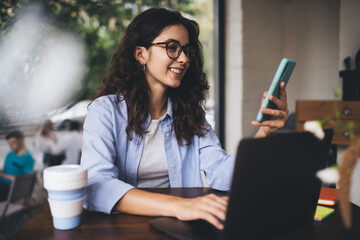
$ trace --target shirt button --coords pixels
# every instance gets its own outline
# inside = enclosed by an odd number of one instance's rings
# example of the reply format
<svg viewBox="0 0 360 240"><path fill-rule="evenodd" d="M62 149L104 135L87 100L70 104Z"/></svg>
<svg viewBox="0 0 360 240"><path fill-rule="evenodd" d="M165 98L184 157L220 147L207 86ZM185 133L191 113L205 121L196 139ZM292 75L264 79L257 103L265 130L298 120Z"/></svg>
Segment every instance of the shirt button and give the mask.
<svg viewBox="0 0 360 240"><path fill-rule="evenodd" d="M166 135L167 137L171 135L167 132Z"/></svg>
<svg viewBox="0 0 360 240"><path fill-rule="evenodd" d="M171 168L174 168L176 166L173 164L171 164Z"/></svg>

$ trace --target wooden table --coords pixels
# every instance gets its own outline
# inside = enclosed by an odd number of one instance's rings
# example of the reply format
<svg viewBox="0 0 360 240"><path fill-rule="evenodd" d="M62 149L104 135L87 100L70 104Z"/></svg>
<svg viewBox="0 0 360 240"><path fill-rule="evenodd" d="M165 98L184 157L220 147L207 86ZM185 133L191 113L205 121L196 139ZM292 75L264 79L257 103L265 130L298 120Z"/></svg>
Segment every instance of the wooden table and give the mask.
<svg viewBox="0 0 360 240"><path fill-rule="evenodd" d="M105 240L120 239L145 239L149 240L154 239L158 240L167 239L172 239L171 237L159 232L148 225L148 221L152 219L152 217L137 216L124 214L112 215L87 211L82 214L82 223L78 228L70 230L58 230L54 229L48 204L45 204L42 208L17 231L11 238L14 240L31 240L72 239L101 239ZM276 239L342 239L360 239L360 207L353 205L353 227L350 231L344 230L339 211L336 207L335 214L325 221L320 223L314 222L292 231L284 235L276 237ZM152 192L157 192L185 197L194 197L206 194L211 192L220 193L208 188L174 188L170 189L145 189Z"/></svg>

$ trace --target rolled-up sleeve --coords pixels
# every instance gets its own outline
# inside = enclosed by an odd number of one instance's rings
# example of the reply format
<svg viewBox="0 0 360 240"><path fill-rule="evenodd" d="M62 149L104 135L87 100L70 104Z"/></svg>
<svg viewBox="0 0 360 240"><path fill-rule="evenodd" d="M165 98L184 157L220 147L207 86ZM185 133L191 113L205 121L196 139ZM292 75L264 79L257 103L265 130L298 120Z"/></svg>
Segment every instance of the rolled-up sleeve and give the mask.
<svg viewBox="0 0 360 240"><path fill-rule="evenodd" d="M230 190L235 160L235 156L227 155L225 151L222 148L218 139L216 135L209 125L209 130L205 136L199 138L199 148L200 166L201 170L204 170L206 180L210 187L220 190L225 191Z"/></svg>
<svg viewBox="0 0 360 240"><path fill-rule="evenodd" d="M118 179L119 170L115 164L116 154L116 148L114 129L114 110L105 103L97 99L89 106L87 116L84 125L82 155L80 164L88 170L88 185L85 191L85 196L84 207L89 210L102 212L110 214L114 206L133 186ZM106 101L110 101L108 98Z"/></svg>

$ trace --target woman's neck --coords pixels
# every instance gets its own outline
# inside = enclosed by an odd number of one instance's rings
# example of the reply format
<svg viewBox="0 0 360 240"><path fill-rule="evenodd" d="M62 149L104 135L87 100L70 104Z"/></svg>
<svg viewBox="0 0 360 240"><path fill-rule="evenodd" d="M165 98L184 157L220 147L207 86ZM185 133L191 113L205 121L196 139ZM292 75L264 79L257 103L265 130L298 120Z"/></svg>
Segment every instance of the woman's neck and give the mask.
<svg viewBox="0 0 360 240"><path fill-rule="evenodd" d="M151 116L152 119L158 119L162 117L166 112L167 108L167 96L166 92L158 92L150 91L149 96L149 112Z"/></svg>

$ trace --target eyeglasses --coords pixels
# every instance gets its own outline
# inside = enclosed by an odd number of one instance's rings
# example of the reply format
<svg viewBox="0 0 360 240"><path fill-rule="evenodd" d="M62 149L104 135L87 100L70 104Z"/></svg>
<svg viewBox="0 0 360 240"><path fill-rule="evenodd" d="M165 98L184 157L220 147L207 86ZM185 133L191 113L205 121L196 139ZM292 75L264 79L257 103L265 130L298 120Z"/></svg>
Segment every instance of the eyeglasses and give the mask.
<svg viewBox="0 0 360 240"><path fill-rule="evenodd" d="M182 51L183 51L190 62L194 59L196 50L194 50L196 49L188 44L184 46L181 46L179 41L175 40L170 40L170 41L154 43L151 43L150 46L164 44L166 45L166 50L167 54L170 59L176 59L181 55Z"/></svg>

